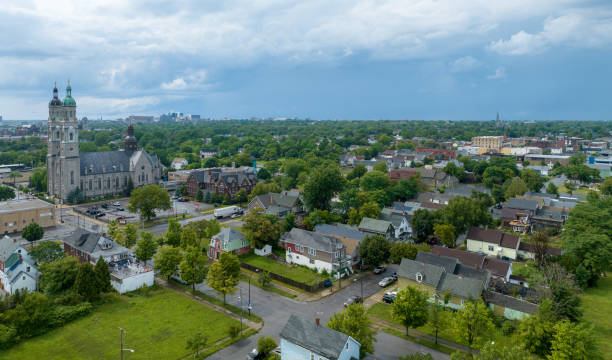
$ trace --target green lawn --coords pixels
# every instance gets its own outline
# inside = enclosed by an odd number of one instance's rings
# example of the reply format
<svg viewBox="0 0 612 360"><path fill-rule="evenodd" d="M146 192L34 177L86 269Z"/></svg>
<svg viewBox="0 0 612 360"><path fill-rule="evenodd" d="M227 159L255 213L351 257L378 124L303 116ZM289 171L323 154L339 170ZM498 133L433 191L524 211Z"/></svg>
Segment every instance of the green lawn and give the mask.
<svg viewBox="0 0 612 360"><path fill-rule="evenodd" d="M305 267L299 266L294 266L283 264L266 257L258 256L254 254L249 254L240 257L241 261L253 266L264 269L272 273L278 274L299 282L310 284L315 284L317 279L322 280L327 278Z"/></svg>
<svg viewBox="0 0 612 360"><path fill-rule="evenodd" d="M119 327L125 328L124 347L134 349L134 353L125 352L124 356L125 360L135 359L177 359L187 356L189 351L185 349L187 336L199 329L208 336L208 343L212 344L226 337L228 328L240 322L209 308L175 291L168 289L153 290L149 295L127 296L116 296L107 303L99 306L89 315L43 335L26 341L10 349L0 356L3 359L119 359L120 335Z"/></svg>
<svg viewBox="0 0 612 360"><path fill-rule="evenodd" d="M605 359L612 359L612 328L612 278L608 273L608 277L601 279L596 288L591 288L586 290L582 297L584 314L584 319L592 323L595 327L595 334L599 337L601 351Z"/></svg>

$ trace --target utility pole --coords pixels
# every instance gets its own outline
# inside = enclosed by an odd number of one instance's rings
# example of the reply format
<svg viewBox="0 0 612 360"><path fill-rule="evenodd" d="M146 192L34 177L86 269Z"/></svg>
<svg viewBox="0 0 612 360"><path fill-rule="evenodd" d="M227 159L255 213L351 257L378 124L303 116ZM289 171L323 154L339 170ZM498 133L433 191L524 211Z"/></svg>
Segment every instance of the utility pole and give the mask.
<svg viewBox="0 0 612 360"><path fill-rule="evenodd" d="M248 310L249 316L250 318L251 312L251 275L249 275L249 279L248 284L249 284L248 291Z"/></svg>
<svg viewBox="0 0 612 360"><path fill-rule="evenodd" d="M121 328L119 328L121 332L121 360L123 360L123 334L124 330Z"/></svg>
<svg viewBox="0 0 612 360"><path fill-rule="evenodd" d="M363 265L363 259L361 259L360 268L360 278L361 294L362 302L363 300L363 275L362 271Z"/></svg>
<svg viewBox="0 0 612 360"><path fill-rule="evenodd" d="M240 324L241 324L240 329L240 333L242 336L243 323L243 319L242 314L243 316L242 296L242 290L243 289L239 288L240 290L240 294L239 298L240 302Z"/></svg>

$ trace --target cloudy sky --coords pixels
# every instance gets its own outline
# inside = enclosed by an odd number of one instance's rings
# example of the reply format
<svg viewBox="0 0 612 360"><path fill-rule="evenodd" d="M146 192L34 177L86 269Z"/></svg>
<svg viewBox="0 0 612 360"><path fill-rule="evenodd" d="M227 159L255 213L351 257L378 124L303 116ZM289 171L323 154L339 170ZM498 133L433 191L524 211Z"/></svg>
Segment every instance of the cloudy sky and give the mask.
<svg viewBox="0 0 612 360"><path fill-rule="evenodd" d="M63 96L66 79L70 79L80 116L114 118L129 115L158 115L172 110L209 117L307 117L318 119L493 119L498 111L504 119L612 119L612 1L547 0L224 0L165 1L91 0L22 0L4 1L0 9L0 114L6 119L45 119L54 80Z"/></svg>

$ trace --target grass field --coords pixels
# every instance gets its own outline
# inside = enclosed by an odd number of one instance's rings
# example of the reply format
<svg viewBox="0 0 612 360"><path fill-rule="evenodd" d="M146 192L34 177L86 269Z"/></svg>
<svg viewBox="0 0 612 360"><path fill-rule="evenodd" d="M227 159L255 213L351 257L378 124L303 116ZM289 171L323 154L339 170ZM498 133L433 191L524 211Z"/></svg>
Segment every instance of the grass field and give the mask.
<svg viewBox="0 0 612 360"><path fill-rule="evenodd" d="M584 311L584 319L592 323L595 327L595 334L599 337L601 351L605 359L612 359L612 278L608 273L608 277L601 279L596 288L587 289L582 297L583 303L582 307Z"/></svg>
<svg viewBox="0 0 612 360"><path fill-rule="evenodd" d="M253 266L263 269L272 273L278 274L299 282L310 284L314 284L317 279L322 280L327 278L305 267L299 266L292 266L283 264L266 257L258 256L254 254L249 254L240 257L241 261Z"/></svg>
<svg viewBox="0 0 612 360"><path fill-rule="evenodd" d="M206 334L210 345L226 337L228 328L232 325L239 325L239 321L211 309L175 291L167 289L150 291L149 295L128 296L116 296L110 301L97 307L91 314L41 336L26 341L1 354L1 359L118 359L120 355L120 327L127 331L124 335L124 347L134 349L134 353L127 352L123 354L126 360L135 359L177 359L188 355L189 351L185 349L187 336L199 330Z"/></svg>

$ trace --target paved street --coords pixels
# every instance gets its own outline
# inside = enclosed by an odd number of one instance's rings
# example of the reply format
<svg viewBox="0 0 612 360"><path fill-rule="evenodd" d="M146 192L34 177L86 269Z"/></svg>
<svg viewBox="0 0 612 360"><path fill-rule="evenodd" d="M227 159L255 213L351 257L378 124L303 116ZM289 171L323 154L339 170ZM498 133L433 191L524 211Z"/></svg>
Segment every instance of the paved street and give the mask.
<svg viewBox="0 0 612 360"><path fill-rule="evenodd" d="M251 300L253 308L253 312L264 319L265 324L258 335L240 341L231 346L224 349L208 358L216 360L243 358L256 344L258 338L263 335L270 336L278 340L280 332L291 314L295 314L312 319L319 317L324 325L334 313L341 311L347 298L353 295L361 295L361 281L356 281L349 286L332 295L315 302L301 302L291 299L251 286ZM400 356L420 351L431 352L436 360L449 359L448 355L434 351L422 346L385 333L380 331L377 336L378 341L375 345L376 352L367 359L395 360ZM363 296L368 297L381 290L377 283L384 275L371 275L363 279ZM243 304L245 308L248 301L248 283L241 282L239 286L242 293ZM228 303L239 305L240 292L238 290L235 295L227 296ZM208 288L203 284L199 284L196 289L211 295L215 294L214 290ZM388 275L395 271L395 268L391 268L384 274Z"/></svg>

